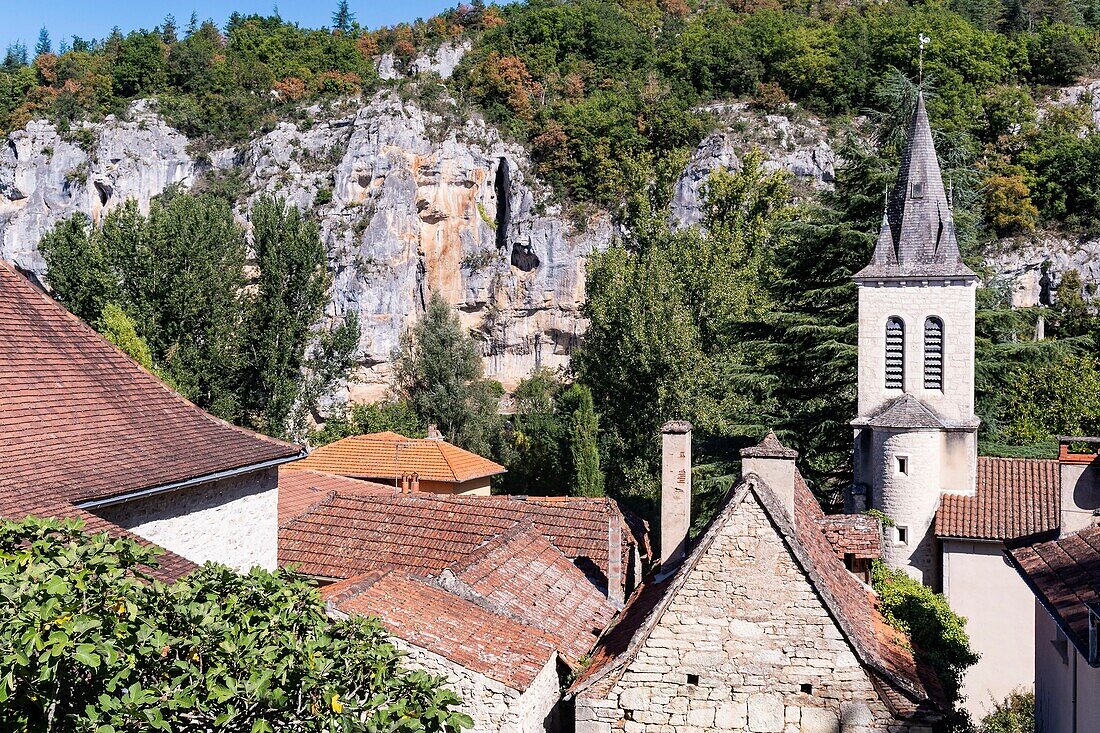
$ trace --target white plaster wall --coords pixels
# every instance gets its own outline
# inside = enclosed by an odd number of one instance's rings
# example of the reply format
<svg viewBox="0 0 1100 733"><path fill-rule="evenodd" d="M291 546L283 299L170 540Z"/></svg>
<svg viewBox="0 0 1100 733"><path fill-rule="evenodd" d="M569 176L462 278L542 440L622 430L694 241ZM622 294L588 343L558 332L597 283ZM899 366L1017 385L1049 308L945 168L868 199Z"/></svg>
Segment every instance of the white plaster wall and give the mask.
<svg viewBox="0 0 1100 733"><path fill-rule="evenodd" d="M896 528L889 528L884 549L885 559L891 567L903 569L913 577L929 585L936 586L938 582L936 541L930 529L940 502L941 432L936 430L898 432L876 429L873 434L872 451L873 474L872 479L871 506L886 514L895 524L908 530L907 543L896 542ZM908 472L905 476L897 471L897 459L900 455L908 458Z"/></svg>
<svg viewBox="0 0 1100 733"><path fill-rule="evenodd" d="M238 476L96 509L98 515L196 563L219 562L243 573L256 565L273 571L277 564L278 516L278 468L268 468Z"/></svg>
<svg viewBox="0 0 1100 733"><path fill-rule="evenodd" d="M1092 733L1100 730L1100 669L1092 668L1069 644L1065 662L1059 651L1059 630L1047 612L1036 602L1035 608L1036 712L1036 731L1042 733ZM1076 700L1076 726L1074 720L1075 714L1074 700ZM1073 686L1076 676L1076 692Z"/></svg>
<svg viewBox="0 0 1100 733"><path fill-rule="evenodd" d="M556 655L551 657L527 690L522 693L503 684L455 663L440 655L393 637L394 644L408 655L403 662L409 666L421 669L445 680L445 686L456 693L462 700L461 711L471 716L474 721L473 733L541 733L555 727L546 727L545 723L556 724L556 710L560 697Z"/></svg>
<svg viewBox="0 0 1100 733"><path fill-rule="evenodd" d="M992 709L995 702L1002 701L1017 688L1032 689L1035 679L1035 640L1033 630L1035 626L1035 602L1033 594L1003 556L1004 545L999 542L985 542L962 540L943 540L943 591L953 610L968 619L966 627L973 648L982 658L966 673L962 690L966 708L977 721Z"/></svg>
<svg viewBox="0 0 1100 733"><path fill-rule="evenodd" d="M974 330L976 282L954 281L906 281L906 283L864 283L859 286L858 385L858 413L862 416L871 415L888 401L906 393L919 397L945 418L952 420L971 419L974 414ZM928 316L938 316L944 322L944 391L924 389L923 374L924 322ZM905 324L905 390L889 390L885 389L885 322L892 316L899 316Z"/></svg>

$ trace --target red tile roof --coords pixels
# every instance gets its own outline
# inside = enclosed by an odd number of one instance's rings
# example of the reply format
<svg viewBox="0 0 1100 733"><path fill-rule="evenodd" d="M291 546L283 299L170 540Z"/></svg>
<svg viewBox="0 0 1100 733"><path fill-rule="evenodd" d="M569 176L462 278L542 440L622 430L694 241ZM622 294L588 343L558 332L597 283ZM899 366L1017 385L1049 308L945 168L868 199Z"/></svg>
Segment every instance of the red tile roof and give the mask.
<svg viewBox="0 0 1100 733"><path fill-rule="evenodd" d="M453 562L460 561L492 537L507 532L519 522L532 522L563 554L572 560L595 582L606 583L608 568L608 523L615 520L623 525L623 564L639 541L633 536L634 527L614 501L606 498L573 498L567 501L546 501L504 496L485 497L414 494L344 496L341 492L281 527L279 542L279 561L281 565L297 564L304 573L322 577L345 578L382 568L393 568L417 574L436 575Z"/></svg>
<svg viewBox="0 0 1100 733"><path fill-rule="evenodd" d="M295 464L294 468L356 477L392 480L397 474L418 473L421 481L433 481L457 483L504 473L505 467L439 439L413 439L391 432L383 432L345 438L315 449L304 459Z"/></svg>
<svg viewBox="0 0 1100 733"><path fill-rule="evenodd" d="M554 641L541 630L493 612L430 583L395 571L377 571L329 586L322 591L332 606L345 613L378 617L391 634L409 643L444 657L457 664L523 693L555 655Z"/></svg>
<svg viewBox="0 0 1100 733"><path fill-rule="evenodd" d="M304 470L287 470L289 466L281 466L279 470L279 524L282 525L322 502L337 492L347 495L391 495L396 493L395 486Z"/></svg>
<svg viewBox="0 0 1100 733"><path fill-rule="evenodd" d="M868 559L879 559L883 558L882 537L882 529L880 521L875 517L859 514L852 515L826 515L817 520L818 525L839 558L843 560L846 554L850 554L857 558Z"/></svg>
<svg viewBox="0 0 1100 733"><path fill-rule="evenodd" d="M0 492L34 503L53 501L80 503L296 456L300 448L231 425L208 414L186 401L5 264L0 262Z"/></svg>
<svg viewBox="0 0 1100 733"><path fill-rule="evenodd" d="M1089 605L1100 604L1100 527L1092 526L1059 539L1018 548L1006 553L1013 565L1047 611L1085 659L1089 659Z"/></svg>
<svg viewBox="0 0 1100 733"><path fill-rule="evenodd" d="M556 648L569 666L576 667L580 659L591 651L597 640L615 614L616 609L596 586L531 524L521 523L508 533L495 538L467 558L451 565L444 572L441 584L448 589L453 581L457 593L471 592L497 612L520 620L545 632L554 642Z"/></svg>
<svg viewBox="0 0 1100 733"><path fill-rule="evenodd" d="M949 494L944 496L936 516L935 530L938 537L996 540L1014 540L1056 532L1060 523L1060 486L1058 460L1023 459L979 457L976 490L973 496Z"/></svg>

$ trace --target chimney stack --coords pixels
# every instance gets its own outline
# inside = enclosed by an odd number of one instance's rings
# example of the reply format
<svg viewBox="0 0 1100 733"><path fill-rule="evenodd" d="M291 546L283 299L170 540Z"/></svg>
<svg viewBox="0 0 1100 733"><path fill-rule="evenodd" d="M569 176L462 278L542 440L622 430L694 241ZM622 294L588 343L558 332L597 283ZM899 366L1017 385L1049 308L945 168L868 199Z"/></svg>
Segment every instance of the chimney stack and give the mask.
<svg viewBox="0 0 1100 733"><path fill-rule="evenodd" d="M1095 516L1100 508L1100 437L1059 437L1059 466L1061 494L1060 536L1064 536L1093 525Z"/></svg>
<svg viewBox="0 0 1100 733"><path fill-rule="evenodd" d="M661 501L661 547L660 557L662 574L667 573L685 556L688 530L690 525L691 503L691 438L692 424L686 421L671 421L662 426L662 478Z"/></svg>
<svg viewBox="0 0 1100 733"><path fill-rule="evenodd" d="M785 448L779 441L773 432L769 432L765 439L758 446L742 449L740 453L742 458L742 477L752 474L757 475L772 491L785 509L792 524L795 520L794 502L795 484L795 461L798 455L797 451Z"/></svg>
<svg viewBox="0 0 1100 733"><path fill-rule="evenodd" d="M418 472L411 475L410 489L410 493L417 493L420 491L419 476Z"/></svg>
<svg viewBox="0 0 1100 733"><path fill-rule="evenodd" d="M409 492L410 484L410 477L408 473L404 473L401 478L401 493L404 494Z"/></svg>

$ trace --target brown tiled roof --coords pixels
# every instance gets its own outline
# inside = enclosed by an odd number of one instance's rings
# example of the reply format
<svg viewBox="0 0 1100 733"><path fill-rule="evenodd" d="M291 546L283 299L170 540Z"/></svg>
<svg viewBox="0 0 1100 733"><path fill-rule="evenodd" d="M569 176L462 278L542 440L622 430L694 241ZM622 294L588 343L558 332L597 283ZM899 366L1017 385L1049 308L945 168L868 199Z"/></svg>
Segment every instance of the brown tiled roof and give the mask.
<svg viewBox="0 0 1100 733"><path fill-rule="evenodd" d="M411 439L392 432L382 432L345 438L315 449L310 455L293 465L293 469L306 469L340 475L379 479L392 479L396 475L416 472L421 480L458 483L499 474L505 471L504 467L479 455L464 450L439 439Z"/></svg>
<svg viewBox="0 0 1100 733"><path fill-rule="evenodd" d="M863 665L874 678L889 689L881 695L897 714L904 717L934 716L946 705L941 688L932 670L916 661L907 639L884 621L870 590L844 567L821 528L822 510L800 475L796 473L795 516L794 527L770 488L754 475L741 482L732 490L725 506L681 566L670 576L658 582L651 578L634 592L616 623L594 650L589 668L573 683L572 692L599 697L605 694L655 626L674 594L713 542L721 528L751 490L774 523Z"/></svg>
<svg viewBox="0 0 1100 733"><path fill-rule="evenodd" d="M492 497L415 494L344 496L341 492L281 527L279 545L279 564L297 564L304 573L322 577L345 578L381 568L393 568L417 574L436 575L449 565L464 558L490 539L511 529L519 522L532 522L559 550L577 564L594 582L606 583L608 567L608 526L612 519L631 529L617 503L607 498L577 498L556 502L500 496ZM623 555L627 557L635 541L630 531L623 531Z"/></svg>
<svg viewBox="0 0 1100 733"><path fill-rule="evenodd" d="M408 643L430 651L520 692L525 691L555 654L554 641L541 630L493 612L430 583L395 571L379 571L356 577L328 587L322 591L332 606L344 613L378 617L389 632Z"/></svg>
<svg viewBox="0 0 1100 733"><path fill-rule="evenodd" d="M1089 660L1089 605L1100 604L1100 527L1092 526L1059 539L1018 548L1006 553L1014 566L1041 603L1085 659Z"/></svg>
<svg viewBox="0 0 1100 733"><path fill-rule="evenodd" d="M1058 460L979 457L975 492L972 496L949 494L944 496L936 516L936 536L1007 541L1036 537L1057 531L1060 521L1060 482Z"/></svg>
<svg viewBox="0 0 1100 733"><path fill-rule="evenodd" d="M115 496L295 456L300 448L233 426L202 411L172 391L4 263L0 262L0 492L37 504L45 502L79 502Z"/></svg>
<svg viewBox="0 0 1100 733"><path fill-rule="evenodd" d="M838 557L842 560L847 553L857 558L872 559L883 557L882 539L882 527L878 518L866 515L857 514L855 515L825 515L816 521Z"/></svg>
<svg viewBox="0 0 1100 733"><path fill-rule="evenodd" d="M288 466L281 466L279 470L279 494L278 498L279 524L281 525L300 515L310 508L320 503L336 492L348 495L371 494L391 495L396 493L395 486L305 470L287 470Z"/></svg>
<svg viewBox="0 0 1100 733"><path fill-rule="evenodd" d="M521 523L508 533L495 538L467 558L449 565L440 583L449 590L453 581L455 592L476 594L478 600L495 611L517 619L546 633L554 642L556 648L567 663L575 667L581 658L590 652L616 610L606 597L558 548L553 545L530 523Z"/></svg>

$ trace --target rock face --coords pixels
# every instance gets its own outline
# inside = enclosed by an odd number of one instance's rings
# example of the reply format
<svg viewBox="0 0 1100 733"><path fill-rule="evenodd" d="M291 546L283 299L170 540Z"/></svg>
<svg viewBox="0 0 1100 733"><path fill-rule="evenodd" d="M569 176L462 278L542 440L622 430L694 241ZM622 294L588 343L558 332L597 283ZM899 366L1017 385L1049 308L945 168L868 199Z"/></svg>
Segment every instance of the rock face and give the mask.
<svg viewBox="0 0 1100 733"><path fill-rule="evenodd" d="M813 118L791 120L788 116L771 114L765 115L754 113L743 102L710 106L704 110L715 115L719 121L717 130L705 138L696 149L677 183L672 203L671 220L675 226L686 227L699 223L702 217L701 207L705 182L710 173L719 168L739 170L743 154L755 148L761 150L766 157L765 167L770 170L786 169L798 180L816 189L832 185L838 160L829 143L828 132L820 122Z"/></svg>
<svg viewBox="0 0 1100 733"><path fill-rule="evenodd" d="M1095 289L1100 280L1100 240L1079 241L1053 235L1039 235L1023 240L1004 240L998 243L997 251L986 252L986 262L998 275L998 279L1010 290L1012 306L1025 307L1052 304L1054 292L1066 272L1075 269L1080 275L1086 298L1096 297L1089 287Z"/></svg>

